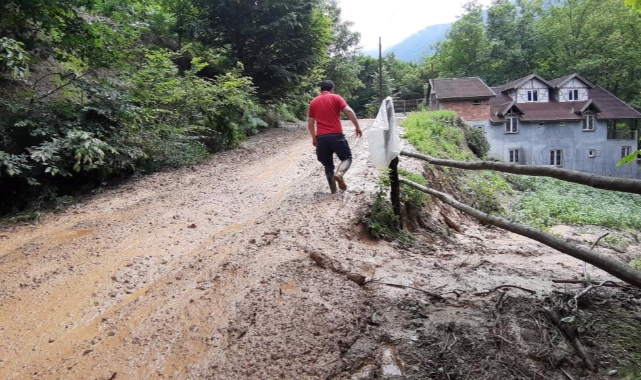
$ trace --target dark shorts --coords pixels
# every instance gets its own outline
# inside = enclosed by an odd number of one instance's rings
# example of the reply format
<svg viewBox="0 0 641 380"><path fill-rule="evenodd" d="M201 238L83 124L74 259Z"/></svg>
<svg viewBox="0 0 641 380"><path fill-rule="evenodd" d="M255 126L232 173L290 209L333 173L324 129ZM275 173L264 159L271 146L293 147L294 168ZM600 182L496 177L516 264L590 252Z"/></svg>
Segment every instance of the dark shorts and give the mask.
<svg viewBox="0 0 641 380"><path fill-rule="evenodd" d="M331 174L334 170L333 154L335 153L341 161L353 158L352 156L350 148L344 134L326 134L317 137L317 143L316 152L318 161L322 163L325 168L325 172Z"/></svg>

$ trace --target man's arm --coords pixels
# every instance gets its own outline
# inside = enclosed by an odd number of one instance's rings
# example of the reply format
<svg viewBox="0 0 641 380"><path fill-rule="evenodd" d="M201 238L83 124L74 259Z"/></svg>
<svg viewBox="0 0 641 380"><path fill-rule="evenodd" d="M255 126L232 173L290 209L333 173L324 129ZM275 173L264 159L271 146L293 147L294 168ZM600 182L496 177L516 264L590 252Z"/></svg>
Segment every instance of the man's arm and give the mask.
<svg viewBox="0 0 641 380"><path fill-rule="evenodd" d="M346 106L342 110L355 127L355 131L357 136L360 137L362 136L362 131L359 126L358 120L356 115L352 108L350 106Z"/></svg>
<svg viewBox="0 0 641 380"><path fill-rule="evenodd" d="M310 134L312 137L312 142L313 146L317 146L317 140L315 126L315 118L311 117L308 117L308 127Z"/></svg>

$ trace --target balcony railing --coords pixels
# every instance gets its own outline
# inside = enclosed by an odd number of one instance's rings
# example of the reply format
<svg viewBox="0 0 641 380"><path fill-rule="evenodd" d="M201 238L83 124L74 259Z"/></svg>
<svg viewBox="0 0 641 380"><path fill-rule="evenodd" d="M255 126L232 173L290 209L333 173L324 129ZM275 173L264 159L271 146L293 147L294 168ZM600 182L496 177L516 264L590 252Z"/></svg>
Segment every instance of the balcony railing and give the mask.
<svg viewBox="0 0 641 380"><path fill-rule="evenodd" d="M424 104L425 100L423 99L413 99L411 100L394 100L394 108L395 112L403 113L415 111L419 108L421 104Z"/></svg>
<svg viewBox="0 0 641 380"><path fill-rule="evenodd" d="M636 131L622 130L608 130L607 137L608 140L635 140L636 135Z"/></svg>

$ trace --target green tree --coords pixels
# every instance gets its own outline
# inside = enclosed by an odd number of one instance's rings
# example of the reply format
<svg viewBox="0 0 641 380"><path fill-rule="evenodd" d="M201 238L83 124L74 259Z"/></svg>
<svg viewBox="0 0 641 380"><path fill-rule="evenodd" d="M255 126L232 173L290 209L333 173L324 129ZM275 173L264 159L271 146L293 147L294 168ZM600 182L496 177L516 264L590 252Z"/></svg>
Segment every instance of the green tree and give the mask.
<svg viewBox="0 0 641 380"><path fill-rule="evenodd" d="M543 33L542 55L538 63L539 72L549 77L559 77L576 71L593 82L602 86L626 101L632 102L638 97L641 84L641 41L638 37L641 32L641 15L630 11L620 0L567 0L562 3L551 7L540 20L540 29Z"/></svg>
<svg viewBox="0 0 641 380"><path fill-rule="evenodd" d="M437 44L436 51L433 61L440 77L453 77L476 76L483 75L486 71L486 67L488 51L488 44L485 32L483 17L483 8L477 0L474 0L464 5L466 13L458 20L453 24L444 41Z"/></svg>
<svg viewBox="0 0 641 380"><path fill-rule="evenodd" d="M219 45L229 45L233 58L242 63L244 75L251 77L258 89L259 96L265 100L279 99L297 87L319 62L325 58L331 38L330 25L319 10L319 0L267 0L263 1L245 0L199 0L199 5L207 11L208 35L204 36L203 43L215 43Z"/></svg>
<svg viewBox="0 0 641 380"><path fill-rule="evenodd" d="M516 2L505 0L496 0L488 11L486 32L489 46L487 69L484 78L489 85L499 85L507 82L515 78L530 74L535 70L537 51L540 47L539 42L539 29L537 25L537 18L541 10L541 1L534 1L520 0Z"/></svg>
<svg viewBox="0 0 641 380"><path fill-rule="evenodd" d="M332 33L331 43L328 48L328 57L327 62L324 67L325 77L334 81L337 89L341 95L347 98L351 97L355 90L363 87L363 83L358 76L360 70L360 66L358 60L360 38L360 34L351 30L353 23L348 21L343 21L341 17L341 11L336 0L326 0L322 3L321 8L326 16L331 22L333 32Z"/></svg>

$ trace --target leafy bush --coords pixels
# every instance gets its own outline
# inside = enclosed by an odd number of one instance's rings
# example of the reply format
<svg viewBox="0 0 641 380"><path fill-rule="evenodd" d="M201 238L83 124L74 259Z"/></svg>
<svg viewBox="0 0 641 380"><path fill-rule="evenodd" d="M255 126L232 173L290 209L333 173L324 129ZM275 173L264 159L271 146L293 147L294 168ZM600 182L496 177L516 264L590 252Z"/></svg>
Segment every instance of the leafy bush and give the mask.
<svg viewBox="0 0 641 380"><path fill-rule="evenodd" d="M386 174L381 176L379 183L379 187L369 213L364 217L363 221L367 228L370 235L376 238L389 241L398 240L402 242L409 243L412 239L411 235L404 230L399 229L398 220L391 204L388 200L388 195L387 190L389 187L389 176Z"/></svg>
<svg viewBox="0 0 641 380"><path fill-rule="evenodd" d="M19 79L25 78L28 73L28 63L29 59L27 53L24 49L24 44L13 39L2 37L0 40L0 73L9 72L14 79L21 78Z"/></svg>
<svg viewBox="0 0 641 380"><path fill-rule="evenodd" d="M41 205L43 197L53 199L79 190L98 186L112 178L130 174L138 170L148 171L191 164L207 157L209 153L237 146L246 136L257 132L257 127L266 125L259 116L263 111L253 98L254 90L250 79L242 76L239 70L233 70L212 80L199 77L198 73L206 64L196 57L192 60L190 69L181 73L171 59L176 54L161 50L143 50L138 57L141 69L128 71L115 80L88 75L78 76L72 72L44 77L60 90L41 94L32 93L31 99L10 101L0 98L0 114L5 115L0 120L0 180L2 197L0 203L0 213L14 212L26 207L25 197Z"/></svg>
<svg viewBox="0 0 641 380"><path fill-rule="evenodd" d="M484 158L489 151L491 147L484 133L481 129L474 127L466 125L463 130L465 139L467 145L474 154L479 158Z"/></svg>

